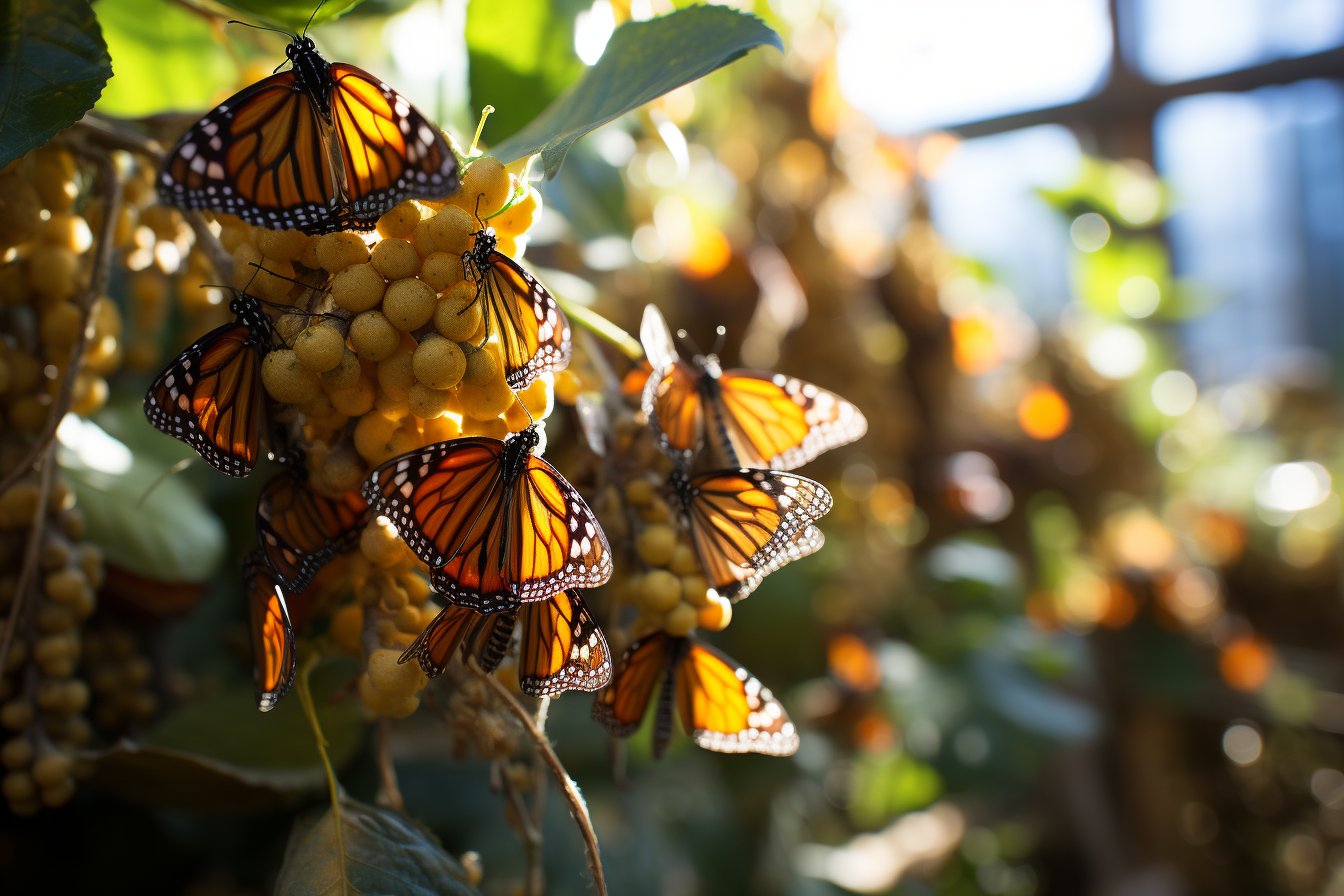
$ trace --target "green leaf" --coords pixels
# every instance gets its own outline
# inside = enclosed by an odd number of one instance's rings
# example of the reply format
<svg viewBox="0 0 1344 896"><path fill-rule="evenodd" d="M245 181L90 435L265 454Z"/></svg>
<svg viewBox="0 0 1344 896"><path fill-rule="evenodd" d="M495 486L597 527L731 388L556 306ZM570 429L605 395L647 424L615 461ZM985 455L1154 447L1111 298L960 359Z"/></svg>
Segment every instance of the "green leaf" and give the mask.
<svg viewBox="0 0 1344 896"><path fill-rule="evenodd" d="M466 883L467 875L462 866L439 845L433 836L404 815L349 799L341 800L338 837L337 819L332 809L300 819L293 829L274 892L278 896L324 896L328 894L395 894L406 896L479 896L478 891Z"/></svg>
<svg viewBox="0 0 1344 896"><path fill-rule="evenodd" d="M140 742L125 741L93 758L93 782L101 788L138 803L197 809L261 809L292 805L327 787L311 732L296 697L285 698L271 713L259 713L251 688L240 686L192 698ZM332 695L349 681L350 663L329 662L319 667L312 677L318 714L333 763L339 768L349 762L364 742L365 725L356 700L332 701Z"/></svg>
<svg viewBox="0 0 1344 896"><path fill-rule="evenodd" d="M477 110L490 103L495 109L486 126L487 144L513 134L543 111L584 69L573 50L573 30L576 14L590 4L583 0L473 0L467 9L466 42L468 47L470 103Z"/></svg>
<svg viewBox="0 0 1344 896"><path fill-rule="evenodd" d="M108 49L88 3L78 0L8 0L0 10L0 167L21 156L81 118L95 103L112 73Z"/></svg>
<svg viewBox="0 0 1344 896"><path fill-rule="evenodd" d="M615 30L600 60L572 87L527 126L491 150L495 156L508 163L540 152L547 179L555 176L571 144L592 130L674 89L699 78L735 60L757 46L770 45L783 49L779 36L756 17L717 6L693 6L647 21L626 23Z"/></svg>
<svg viewBox="0 0 1344 896"><path fill-rule="evenodd" d="M119 567L155 582L201 582L207 580L221 561L226 547L226 534L220 520L181 477L167 476L168 465L133 451L93 423L72 418L61 426L59 461L71 484L87 521L89 535Z"/></svg>
<svg viewBox="0 0 1344 896"><path fill-rule="evenodd" d="M112 116L139 117L181 110L200 111L213 105L240 82L238 68L206 18L187 11L182 5L157 0L100 0L96 9L116 70L97 105L99 111ZM242 49L246 42L234 42L233 49Z"/></svg>
<svg viewBox="0 0 1344 896"><path fill-rule="evenodd" d="M225 0L224 4L246 16L249 24L267 24L283 28L298 33L309 27L332 21L360 4L364 0L326 0L318 6L317 0Z"/></svg>

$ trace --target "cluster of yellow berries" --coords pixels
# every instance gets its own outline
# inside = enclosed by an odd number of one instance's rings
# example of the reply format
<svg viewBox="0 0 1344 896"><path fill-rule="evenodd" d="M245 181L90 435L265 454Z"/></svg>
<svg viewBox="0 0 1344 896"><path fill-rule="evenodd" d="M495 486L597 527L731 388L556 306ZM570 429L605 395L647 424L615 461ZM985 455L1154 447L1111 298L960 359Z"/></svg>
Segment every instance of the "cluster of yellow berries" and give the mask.
<svg viewBox="0 0 1344 896"><path fill-rule="evenodd" d="M42 807L62 806L74 794L73 755L93 737L87 714L90 706L90 685L81 675L82 625L93 612L104 575L102 552L94 545L83 541L84 521L64 480L54 476L44 506L36 473L0 492L0 552L7 572L0 576L0 631L11 621L22 584L27 591L19 619L21 623L0 671L0 728L4 731L0 757L6 771L0 787L11 810L20 815L32 815ZM36 575L30 580L21 580L25 545L40 514L42 535L38 546Z"/></svg>
<svg viewBox="0 0 1344 896"><path fill-rule="evenodd" d="M459 192L443 202L405 201L386 212L371 235L341 232L317 236L254 227L228 215L218 215L219 241L232 257L231 285L262 301L272 315L278 343L262 359L262 382L280 421L301 428L309 482L319 492L334 496L358 489L374 466L416 448L466 435L504 437L550 415L554 402L554 378L544 374L516 396L506 383L499 347L488 330L476 282L464 268L463 257L487 223L496 232L498 252L516 257L539 211L539 196L522 175L490 157L480 157L466 167ZM414 664L397 664L397 658L437 613L421 566L389 526L370 521L335 587L332 576L320 576L313 588L339 591L329 633L339 649L366 658L358 692L371 713L402 718L415 710L427 680Z"/></svg>

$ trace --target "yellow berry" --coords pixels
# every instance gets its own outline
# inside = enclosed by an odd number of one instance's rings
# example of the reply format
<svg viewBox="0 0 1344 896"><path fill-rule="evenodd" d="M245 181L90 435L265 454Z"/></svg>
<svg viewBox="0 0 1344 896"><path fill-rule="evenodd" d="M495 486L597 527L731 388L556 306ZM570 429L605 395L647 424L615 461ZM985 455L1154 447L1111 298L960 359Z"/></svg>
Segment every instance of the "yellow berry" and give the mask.
<svg viewBox="0 0 1344 896"><path fill-rule="evenodd" d="M368 657L368 674L374 687L386 693L402 695L412 694L422 689L427 683L427 677L416 663L399 663L400 651L380 648L374 650Z"/></svg>
<svg viewBox="0 0 1344 896"><path fill-rule="evenodd" d="M382 310L392 324L404 332L409 332L424 326L433 316L438 297L431 286L413 277L396 280L389 284L383 299Z"/></svg>
<svg viewBox="0 0 1344 896"><path fill-rule="evenodd" d="M37 790L31 774L23 771L11 771L5 775L0 785L0 789L13 808L14 804L26 802L36 797Z"/></svg>
<svg viewBox="0 0 1344 896"><path fill-rule="evenodd" d="M13 700L0 707L0 724L12 731L17 731L27 727L31 723L34 713L32 704L24 700Z"/></svg>
<svg viewBox="0 0 1344 896"><path fill-rule="evenodd" d="M374 246L371 257L371 263L376 270L389 280L398 280L414 276L420 267L420 257L414 246L407 240L398 238L390 238L381 241Z"/></svg>
<svg viewBox="0 0 1344 896"><path fill-rule="evenodd" d="M373 520L363 530L360 543L361 551L368 560L376 566L385 568L396 565L403 557L402 544L395 528L390 525L381 524L378 520Z"/></svg>
<svg viewBox="0 0 1344 896"><path fill-rule="evenodd" d="M694 607L700 608L709 604L710 600L708 580L699 572L681 575L680 582L682 600Z"/></svg>
<svg viewBox="0 0 1344 896"><path fill-rule="evenodd" d="M515 400L514 395L501 377L483 386L464 385L459 392L459 399L464 415L481 421L490 420L503 414ZM471 368L470 364L473 355L468 357L468 372ZM485 354L477 351L476 355Z"/></svg>
<svg viewBox="0 0 1344 896"><path fill-rule="evenodd" d="M69 249L54 245L45 244L35 247L27 259L29 284L35 293L48 298L67 298L75 295L80 287L80 263L78 257Z"/></svg>
<svg viewBox="0 0 1344 896"><path fill-rule="evenodd" d="M670 561L677 543L677 533L670 525L656 524L646 527L636 538L636 550L641 560L647 565L657 567L666 567Z"/></svg>
<svg viewBox="0 0 1344 896"><path fill-rule="evenodd" d="M464 174L459 192L453 198L453 202L477 217L485 219L499 210L509 199L512 188L510 177L502 161L492 157L482 157L473 161Z"/></svg>
<svg viewBox="0 0 1344 896"><path fill-rule="evenodd" d="M377 376L380 389L386 395L402 401L408 397L410 387L416 381L413 369L413 360L414 344L408 340L400 345L395 354L379 363L377 369Z"/></svg>
<svg viewBox="0 0 1344 896"><path fill-rule="evenodd" d="M293 342L293 349L299 361L310 371L320 374L336 368L343 360L346 353L344 336L333 326L325 322L304 329Z"/></svg>
<svg viewBox="0 0 1344 896"><path fill-rule="evenodd" d="M553 377L544 373L536 379L518 394L523 404L535 419L545 419L553 409L554 388Z"/></svg>
<svg viewBox="0 0 1344 896"><path fill-rule="evenodd" d="M382 301L386 285L384 277L368 262L348 266L342 270L332 279L330 289L334 304L346 310L357 313L373 309Z"/></svg>
<svg viewBox="0 0 1344 896"><path fill-rule="evenodd" d="M463 209L453 205L447 205L434 216L419 222L414 231L414 239L421 255L429 256L440 251L458 259L469 247L472 233L476 230L476 225L471 215Z"/></svg>
<svg viewBox="0 0 1344 896"><path fill-rule="evenodd" d="M465 277L460 256L444 252L434 252L426 257L420 266L419 277L437 291L441 291Z"/></svg>
<svg viewBox="0 0 1344 896"><path fill-rule="evenodd" d="M690 634L695 627L698 615L696 609L688 604L682 602L675 605L665 616L663 620L663 628L670 635L677 637L683 637Z"/></svg>
<svg viewBox="0 0 1344 896"><path fill-rule="evenodd" d="M27 239L41 224L42 199L31 183L23 176L12 173L0 174L0 244L11 245Z"/></svg>
<svg viewBox="0 0 1344 896"><path fill-rule="evenodd" d="M40 785L45 787L54 786L70 778L72 771L72 763L69 756L56 750L52 750L43 754L36 759L32 767L32 777Z"/></svg>
<svg viewBox="0 0 1344 896"><path fill-rule="evenodd" d="M336 232L321 236L318 240L317 259L322 268L332 273L337 273L353 265L368 262L370 253L368 246L359 235L349 232Z"/></svg>
<svg viewBox="0 0 1344 896"><path fill-rule="evenodd" d="M49 356L63 357L83 334L83 314L77 305L69 301L60 301L44 309L41 315L39 330L40 339Z"/></svg>
<svg viewBox="0 0 1344 896"><path fill-rule="evenodd" d="M653 569L644 574L640 579L638 591L638 601L641 608L652 614L666 613L681 602L681 584L678 578L665 570Z"/></svg>
<svg viewBox="0 0 1344 896"><path fill-rule="evenodd" d="M468 281L458 281L442 295L434 311L434 322L437 332L446 338L459 342L467 341L481 326L483 321L481 303L476 301L478 292L476 286Z"/></svg>
<svg viewBox="0 0 1344 896"><path fill-rule="evenodd" d="M556 400L566 405L571 406L575 404L582 389L582 384L579 376L567 368L556 373L554 385L554 395Z"/></svg>
<svg viewBox="0 0 1344 896"><path fill-rule="evenodd" d="M348 417L361 417L374 408L376 397L376 390L368 378L357 377L350 387L329 390L328 396L333 408L338 412Z"/></svg>
<svg viewBox="0 0 1344 896"><path fill-rule="evenodd" d="M384 239L391 238L408 238L421 220L423 206L413 200L405 200L386 212L377 222L377 231Z"/></svg>
<svg viewBox="0 0 1344 896"><path fill-rule="evenodd" d="M9 769L17 769L26 768L31 765L36 752L31 740L25 736L20 736L7 741L0 749L0 763Z"/></svg>
<svg viewBox="0 0 1344 896"><path fill-rule="evenodd" d="M493 351L486 349L471 352L467 359L466 369L463 378L467 384L475 386L487 386L493 383L505 381L501 375L499 362Z"/></svg>
<svg viewBox="0 0 1344 896"><path fill-rule="evenodd" d="M394 455L390 447L390 442L398 424L379 413L365 413L356 423L353 438L354 444L358 454L371 464L381 463Z"/></svg>
<svg viewBox="0 0 1344 896"><path fill-rule="evenodd" d="M410 387L408 395L408 405L411 413L420 418L437 418L447 410L453 402L454 396L451 391L433 389L420 382L416 382ZM441 441L446 439L437 439L433 441Z"/></svg>
<svg viewBox="0 0 1344 896"><path fill-rule="evenodd" d="M491 219L491 224L499 233L514 236L520 235L531 229L540 212L540 195L534 188L528 187L526 195L501 213Z"/></svg>
<svg viewBox="0 0 1344 896"><path fill-rule="evenodd" d="M43 241L62 247L77 254L83 254L93 245L93 235L88 222L78 215L68 214L54 215L42 225L40 237Z"/></svg>
<svg viewBox="0 0 1344 896"><path fill-rule="evenodd" d="M706 605L698 610L696 626L709 631L721 631L727 627L732 618L732 605L729 600L715 594Z"/></svg>
<svg viewBox="0 0 1344 896"><path fill-rule="evenodd" d="M45 207L54 213L69 211L73 207L77 192L75 181L76 165L73 157L67 149L48 146L32 157L31 177Z"/></svg>
<svg viewBox="0 0 1344 896"><path fill-rule="evenodd" d="M256 232L256 246L266 257L277 261L288 262L300 261L311 237L298 230L272 230L260 228Z"/></svg>
<svg viewBox="0 0 1344 896"><path fill-rule="evenodd" d="M86 577L81 570L74 568L69 568L50 574L46 579L44 585L45 594L52 600L64 604L73 605L81 602L85 591L91 591L91 587Z"/></svg>
<svg viewBox="0 0 1344 896"><path fill-rule="evenodd" d="M461 426L454 418L447 416L438 416L424 419L422 423L422 431L426 445L437 442L448 441L463 434ZM410 398L413 412L416 406L417 390L413 386ZM452 409L455 397L454 393L449 393L447 409ZM426 409L430 397L425 397L421 399Z"/></svg>
<svg viewBox="0 0 1344 896"><path fill-rule="evenodd" d="M697 574L700 570L698 558L690 545L680 541L674 548L670 559L666 565L669 570L676 574L684 576Z"/></svg>
<svg viewBox="0 0 1344 896"><path fill-rule="evenodd" d="M414 352L413 359L414 376L419 382L432 389L441 390L455 386L461 381L467 365L467 360L462 350L456 342L437 335L425 336Z"/></svg>
<svg viewBox="0 0 1344 896"><path fill-rule="evenodd" d="M329 627L329 633L337 648L347 654L356 655L360 654L363 626L363 609L358 603L342 605L333 615Z"/></svg>
<svg viewBox="0 0 1344 896"><path fill-rule="evenodd" d="M277 401L290 404L302 404L315 398L320 390L320 382L316 374L302 364L293 349L277 349L267 353L262 362L262 381L268 393Z"/></svg>
<svg viewBox="0 0 1344 896"><path fill-rule="evenodd" d="M648 478L638 478L630 481L624 488L625 498L628 503L636 507L642 507L648 505L654 497L654 484Z"/></svg>
<svg viewBox="0 0 1344 896"><path fill-rule="evenodd" d="M58 784L43 788L41 795L42 803L49 808L58 808L68 803L75 793L76 787L74 778L67 778Z"/></svg>
<svg viewBox="0 0 1344 896"><path fill-rule="evenodd" d="M321 374L320 378L324 387L330 391L352 388L359 381L362 371L362 367L357 356L347 348L343 348L341 356L337 364Z"/></svg>
<svg viewBox="0 0 1344 896"><path fill-rule="evenodd" d="M372 361L381 361L392 356L401 344L401 334L381 311L371 310L360 313L352 320L349 332L349 339L352 346L362 359Z"/></svg>

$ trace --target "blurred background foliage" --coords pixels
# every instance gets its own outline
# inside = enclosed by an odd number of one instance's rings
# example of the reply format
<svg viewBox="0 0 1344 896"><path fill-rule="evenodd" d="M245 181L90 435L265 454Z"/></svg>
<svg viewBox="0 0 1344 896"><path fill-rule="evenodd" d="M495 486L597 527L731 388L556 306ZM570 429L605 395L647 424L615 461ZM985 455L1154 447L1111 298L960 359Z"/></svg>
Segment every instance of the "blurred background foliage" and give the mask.
<svg viewBox="0 0 1344 896"><path fill-rule="evenodd" d="M835 486L825 551L770 578L718 642L773 688L804 733L792 760L709 755L678 739L660 763L637 737L617 762L580 696L556 701L548 731L591 805L613 893L1181 894L1344 893L1344 674L1339 658L1343 437L1338 414L1344 286L1344 8L1329 0L742 0L783 37L786 52L760 51L591 135L541 189L547 206L527 257L555 287L633 332L646 301L705 346L722 323L727 363L780 369L841 392L868 415L869 436L820 460L807 472ZM91 875L115 872L125 892L240 893L270 889L295 810L322 803L313 752L292 699L264 718L244 699L246 634L231 572L187 615L140 625L175 710L94 774L99 790L0 848L79 849ZM372 0L313 32L322 50L380 73L464 141L484 103L495 106L484 145L508 139L595 61L615 25L687 4L620 0ZM131 118L201 110L278 62L279 39L152 0L100 0L95 6L116 67L98 111ZM515 891L520 847L481 764L449 761L438 722L420 717L404 725L395 756L408 809L454 852L479 851L488 894ZM249 538L251 493L193 470L179 505L201 502L198 559L234 557ZM549 893L587 892L581 846L557 798L543 826ZM135 378L126 380L100 423L162 470L186 453L141 425ZM337 711L324 723L351 794L369 797L377 777L362 722ZM301 25L309 9L248 3L276 24Z"/></svg>

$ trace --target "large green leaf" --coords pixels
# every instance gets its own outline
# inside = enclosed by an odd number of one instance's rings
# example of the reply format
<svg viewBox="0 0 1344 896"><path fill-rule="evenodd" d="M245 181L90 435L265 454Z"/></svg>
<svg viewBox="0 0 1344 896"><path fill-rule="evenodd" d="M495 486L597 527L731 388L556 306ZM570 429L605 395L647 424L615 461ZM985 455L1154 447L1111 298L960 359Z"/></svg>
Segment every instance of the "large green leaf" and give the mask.
<svg viewBox="0 0 1344 896"><path fill-rule="evenodd" d="M108 50L89 4L83 0L5 0L0 5L0 167L43 143L82 117L95 103L112 73Z"/></svg>
<svg viewBox="0 0 1344 896"><path fill-rule="evenodd" d="M339 839L336 817L331 809L300 819L294 826L274 892L278 896L311 896L371 894L396 894L400 896L478 896L478 891L467 884L463 867L438 844L433 836L403 814L347 799L341 801Z"/></svg>
<svg viewBox="0 0 1344 896"><path fill-rule="evenodd" d="M166 476L169 466L142 453L136 453L93 423L69 418L60 431L60 464L70 481L87 522L89 535L119 567L155 582L205 582L220 563L226 547L226 533L217 516L181 477Z"/></svg>
<svg viewBox="0 0 1344 896"><path fill-rule="evenodd" d="M112 116L139 117L174 111L201 111L211 106L240 81L237 67L206 18L187 11L183 6L161 0L99 0L96 9L114 64L114 73L97 105L99 111ZM245 42L236 42L235 48L245 47Z"/></svg>
<svg viewBox="0 0 1344 896"><path fill-rule="evenodd" d="M584 69L574 52L573 30L576 13L590 5L584 0L473 0L468 7L466 33L469 62L470 103L477 110L491 103L495 108L486 129L487 144L515 133L544 110Z"/></svg>
<svg viewBox="0 0 1344 896"><path fill-rule="evenodd" d="M335 19L360 4L364 0L324 0L319 7L316 0L224 0L225 5L242 13L249 23L275 25L298 33L310 25L315 26Z"/></svg>
<svg viewBox="0 0 1344 896"><path fill-rule="evenodd" d="M572 87L527 126L492 149L493 154L507 163L540 152L547 178L555 176L570 146L588 132L678 87L695 80L735 60L757 46L770 45L783 49L779 36L756 17L721 7L695 5L649 21L624 23L613 34L600 60Z"/></svg>

